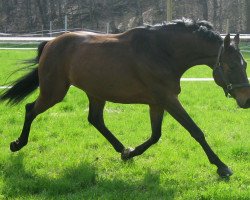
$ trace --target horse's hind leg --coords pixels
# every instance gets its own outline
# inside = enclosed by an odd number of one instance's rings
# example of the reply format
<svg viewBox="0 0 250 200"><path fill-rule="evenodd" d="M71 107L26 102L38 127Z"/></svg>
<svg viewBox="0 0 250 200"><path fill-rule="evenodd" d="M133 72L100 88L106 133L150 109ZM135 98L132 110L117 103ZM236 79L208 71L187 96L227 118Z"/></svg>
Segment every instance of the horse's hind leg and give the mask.
<svg viewBox="0 0 250 200"><path fill-rule="evenodd" d="M10 150L13 152L18 151L28 143L28 139L31 125L36 116L45 111L59 102L63 99L67 92L69 87L67 84L63 84L57 85L59 84L54 84L51 88L48 84L44 87L40 87L40 94L36 101L32 103L26 105L26 110L25 119L22 131L20 137L15 141L10 143Z"/></svg>
<svg viewBox="0 0 250 200"><path fill-rule="evenodd" d="M27 144L30 130L30 127L32 122L35 118L36 117L33 112L30 111L33 109L35 102L28 104L24 107L26 108L25 120L22 131L20 136L16 141L12 142L11 142L10 146L10 150L13 152L20 150L21 148Z"/></svg>
<svg viewBox="0 0 250 200"><path fill-rule="evenodd" d="M125 160L129 159L135 156L140 155L144 152L151 146L156 143L157 143L161 136L161 131L164 109L160 107L156 106L150 106L150 116L152 132L151 137L146 141L142 144L138 146L133 150L129 149L125 150L122 154L122 159Z"/></svg>
<svg viewBox="0 0 250 200"><path fill-rule="evenodd" d="M105 137L111 144L117 152L122 153L124 149L124 147L122 143L109 131L105 125L103 117L103 110L105 105L105 101L94 98L90 96L88 96L89 100L89 110L88 121Z"/></svg>

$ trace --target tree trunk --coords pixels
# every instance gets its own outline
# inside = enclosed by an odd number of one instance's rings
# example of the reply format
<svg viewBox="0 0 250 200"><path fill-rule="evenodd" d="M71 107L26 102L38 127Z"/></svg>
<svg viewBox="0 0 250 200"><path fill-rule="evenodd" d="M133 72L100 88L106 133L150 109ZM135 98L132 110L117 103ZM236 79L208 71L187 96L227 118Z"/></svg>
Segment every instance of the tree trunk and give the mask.
<svg viewBox="0 0 250 200"><path fill-rule="evenodd" d="M248 0L246 0L246 32L249 33L250 33L250 11L249 13L250 9L250 1Z"/></svg>
<svg viewBox="0 0 250 200"><path fill-rule="evenodd" d="M31 18L32 14L31 9L31 4L30 0L26 0L25 4L26 2L25 12L26 10L25 15L25 16L27 20L27 26L29 27L27 27L29 31L32 31L33 25L32 16Z"/></svg>
<svg viewBox="0 0 250 200"><path fill-rule="evenodd" d="M54 20L57 16L56 14L55 1L54 0L50 0L49 2L50 12L50 20Z"/></svg>
<svg viewBox="0 0 250 200"><path fill-rule="evenodd" d="M213 0L213 23L215 27L218 27L218 22L217 24L218 16L218 11L219 7L218 2L217 0Z"/></svg>
<svg viewBox="0 0 250 200"><path fill-rule="evenodd" d="M208 1L206 0L200 0L199 2L201 3L202 7L203 14L203 18L204 20L208 20Z"/></svg>
<svg viewBox="0 0 250 200"><path fill-rule="evenodd" d="M37 4L40 15L42 22L43 26L47 28L48 28L49 20L48 22L47 14L46 10L47 12L47 1L36 0L36 4Z"/></svg>
<svg viewBox="0 0 250 200"><path fill-rule="evenodd" d="M136 16L138 19L138 25L137 23L138 26L143 25L142 9L141 1L142 0L137 0L136 3L137 7L136 8Z"/></svg>

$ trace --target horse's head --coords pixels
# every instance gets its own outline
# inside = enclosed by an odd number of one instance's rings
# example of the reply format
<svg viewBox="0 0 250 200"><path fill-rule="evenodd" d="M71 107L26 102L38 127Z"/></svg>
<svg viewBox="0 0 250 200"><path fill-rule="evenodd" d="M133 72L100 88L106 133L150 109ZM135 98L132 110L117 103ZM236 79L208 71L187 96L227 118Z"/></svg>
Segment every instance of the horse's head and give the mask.
<svg viewBox="0 0 250 200"><path fill-rule="evenodd" d="M250 108L250 86L246 71L247 64L239 50L239 34L236 35L232 41L230 38L230 33L225 37L224 42L219 51L217 62L214 68L213 72L213 76L216 83L224 89L226 96L229 94L236 100L238 105L242 108Z"/></svg>

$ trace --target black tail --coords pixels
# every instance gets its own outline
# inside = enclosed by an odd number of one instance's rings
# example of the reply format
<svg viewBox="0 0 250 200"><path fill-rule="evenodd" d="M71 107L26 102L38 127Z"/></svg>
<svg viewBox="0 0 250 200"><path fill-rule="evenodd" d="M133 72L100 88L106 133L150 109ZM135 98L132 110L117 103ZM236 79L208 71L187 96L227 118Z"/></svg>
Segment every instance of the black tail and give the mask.
<svg viewBox="0 0 250 200"><path fill-rule="evenodd" d="M17 80L11 84L9 89L5 90L3 94L0 95L0 101L8 101L8 103L13 104L17 104L27 97L30 94L39 86L38 67L34 68L31 72ZM39 60L43 50L48 41L44 41L38 46L38 50L37 57L33 59L28 61L31 65L35 65L39 63Z"/></svg>

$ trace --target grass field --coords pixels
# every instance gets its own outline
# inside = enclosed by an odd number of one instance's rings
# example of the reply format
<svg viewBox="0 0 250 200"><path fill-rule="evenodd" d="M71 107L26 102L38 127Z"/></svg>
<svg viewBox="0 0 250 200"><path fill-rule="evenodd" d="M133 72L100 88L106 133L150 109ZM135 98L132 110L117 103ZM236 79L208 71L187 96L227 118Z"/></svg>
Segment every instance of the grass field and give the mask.
<svg viewBox="0 0 250 200"><path fill-rule="evenodd" d="M200 147L191 137L187 131L176 122L167 113L164 119L162 137L159 142L142 155L129 162L123 162L107 141L87 122L88 106L87 98L83 92L75 88L71 88L67 96L62 102L38 117L33 124L28 145L18 153L10 153L8 144L19 136L24 118L24 105L37 97L37 91L21 104L14 107L8 107L4 104L0 104L0 152L0 199L122 199L242 199L250 199L250 144L249 140L250 124L250 111L237 108L235 101L224 97L223 91L212 82L182 82L182 93L180 97L183 104L187 110L204 132L209 143L218 155L233 169L234 173L230 180L225 180L218 177L215 166L210 165L204 153ZM109 128L127 146L134 147L148 138L150 134L150 126L147 105L125 105L108 103L105 110L105 120ZM33 51L0 51L1 64L0 85L5 84L6 76L19 67L18 62L23 59L30 58L35 55ZM192 69L184 76L188 77L211 77L211 70L207 67L201 66ZM23 71L9 79L13 80ZM247 61L250 56L246 55ZM248 76L250 72L248 67Z"/></svg>

